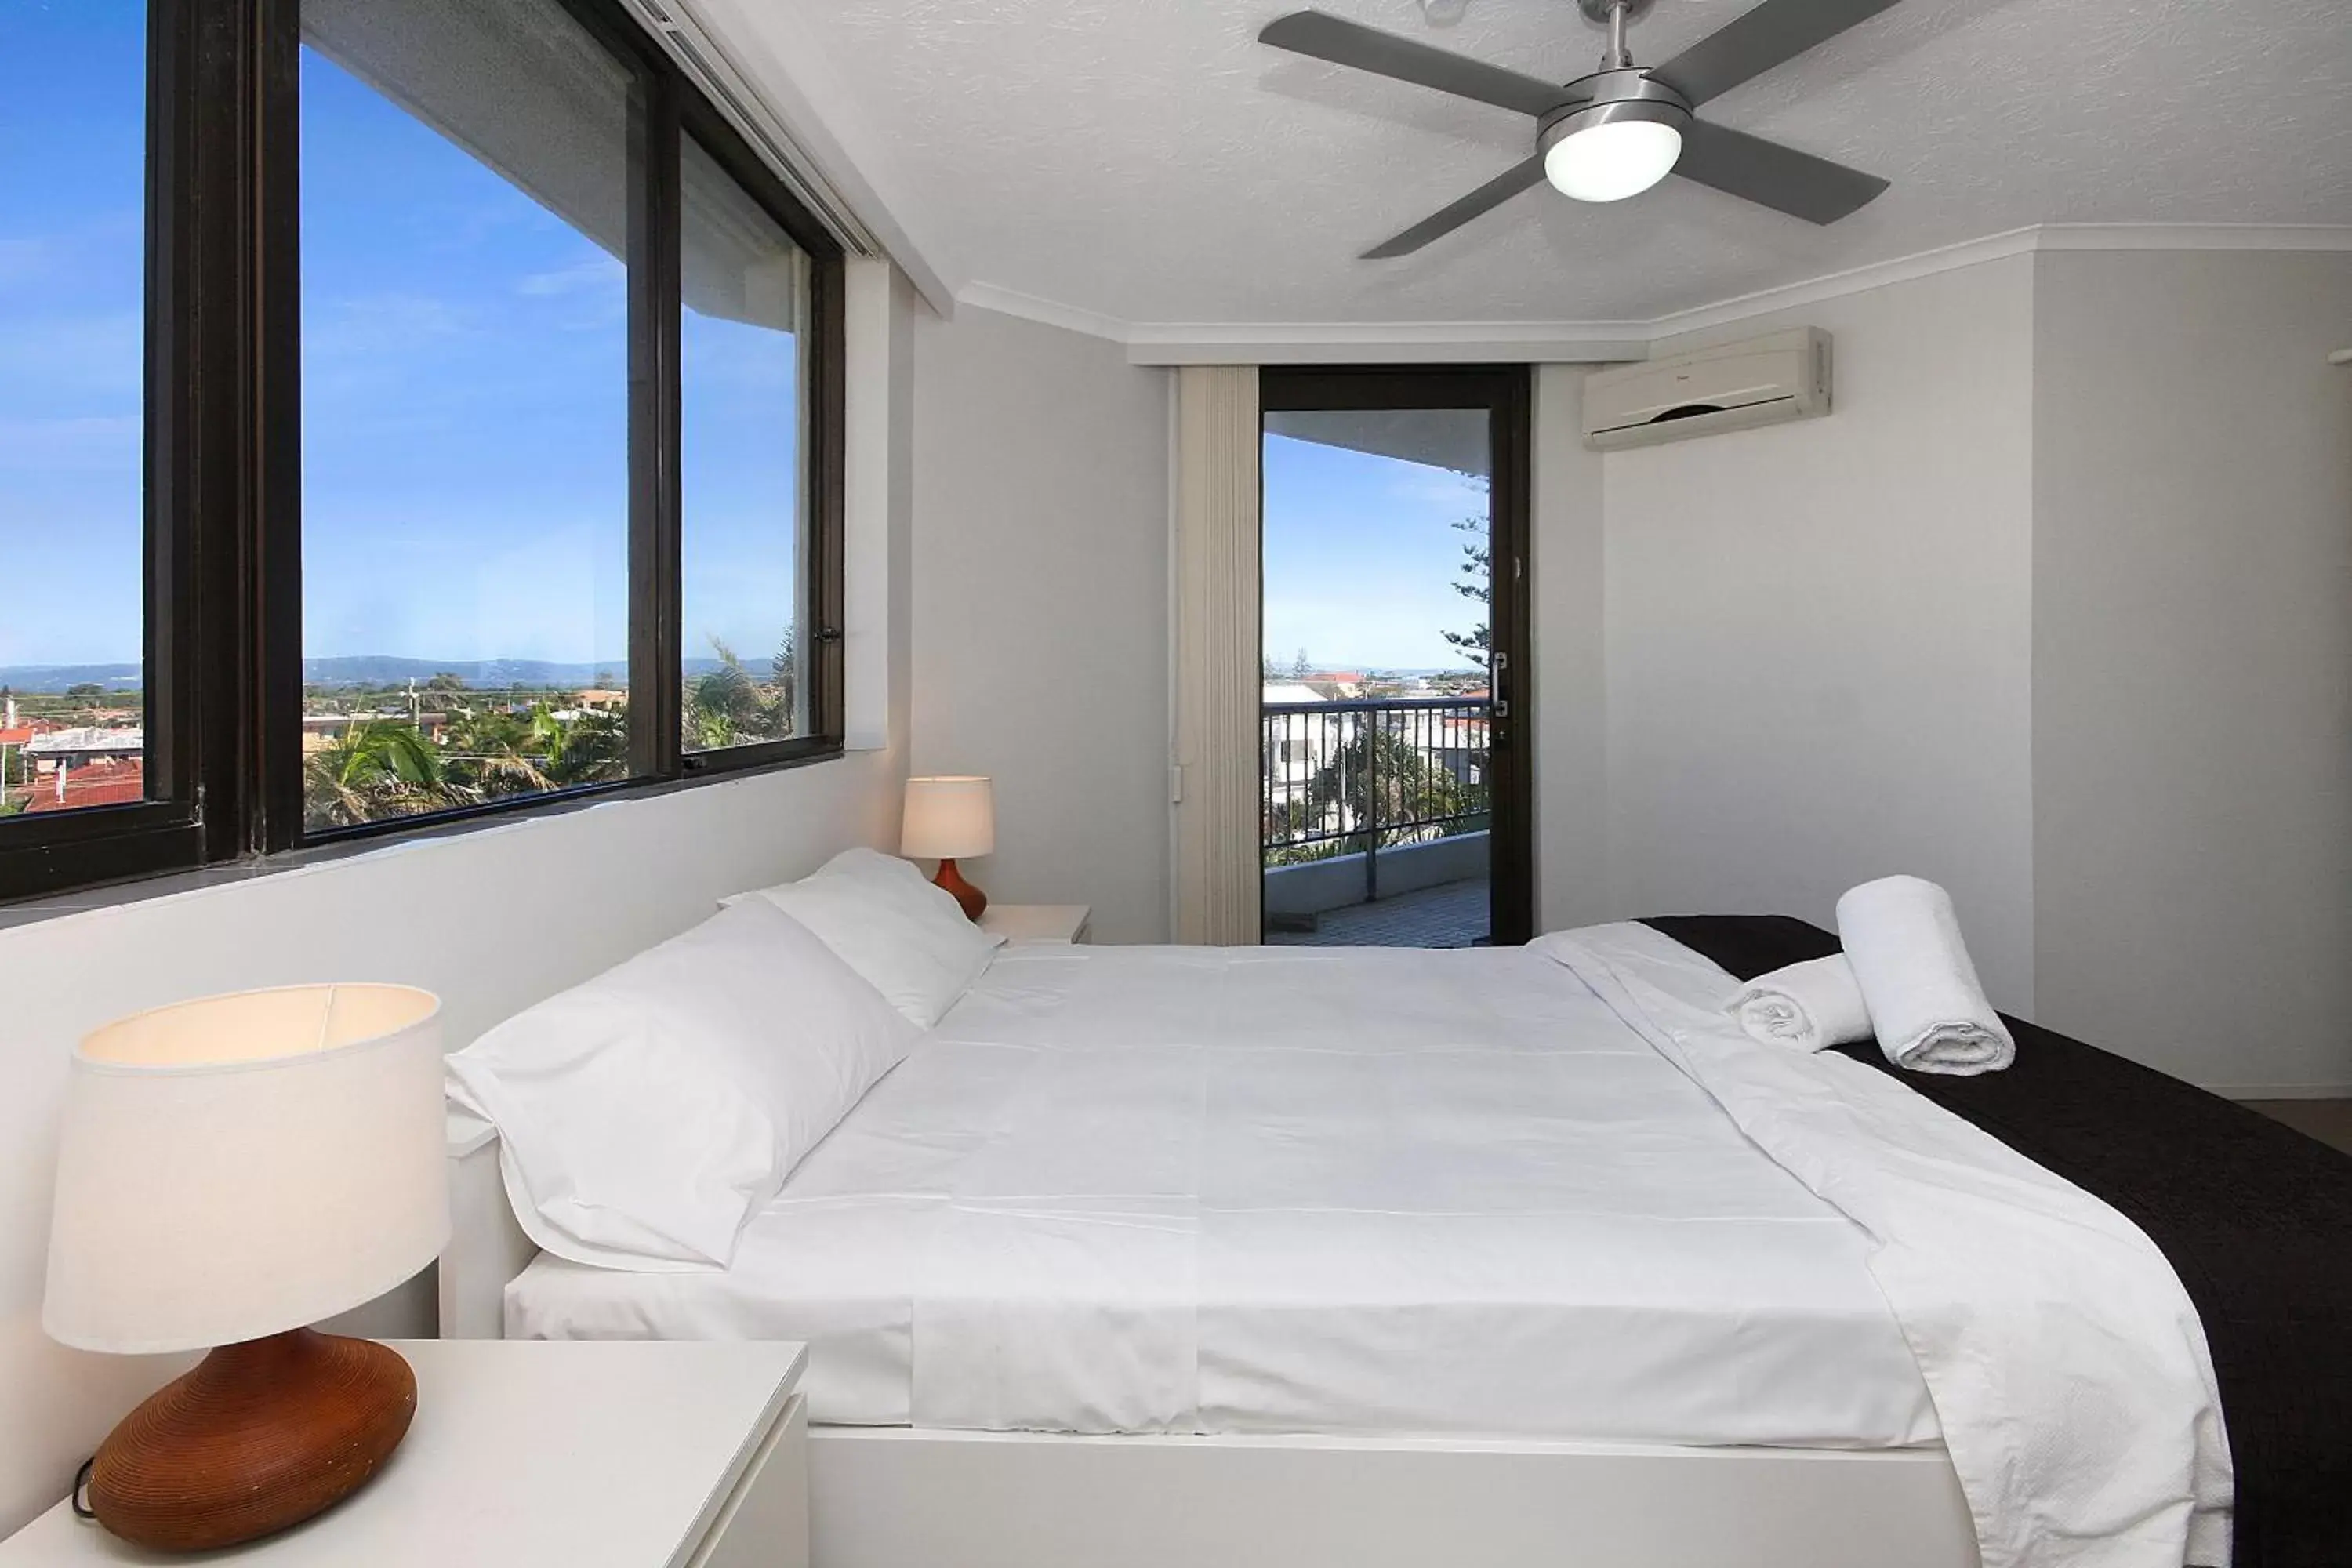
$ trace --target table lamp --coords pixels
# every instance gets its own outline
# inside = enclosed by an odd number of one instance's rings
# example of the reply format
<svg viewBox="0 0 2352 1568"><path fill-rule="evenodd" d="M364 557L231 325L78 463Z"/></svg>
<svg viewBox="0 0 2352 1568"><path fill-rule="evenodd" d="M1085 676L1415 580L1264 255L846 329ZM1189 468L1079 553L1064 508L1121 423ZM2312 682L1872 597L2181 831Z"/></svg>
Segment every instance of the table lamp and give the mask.
<svg viewBox="0 0 2352 1568"><path fill-rule="evenodd" d="M977 921L987 908L986 894L964 879L956 865L957 858L990 854L994 847L992 779L982 776L929 776L907 780L900 854L911 858L934 858L940 860L933 882L956 898L969 919Z"/></svg>
<svg viewBox="0 0 2352 1568"><path fill-rule="evenodd" d="M279 1531L320 1510L362 1485L397 1447L415 1409L415 1373L396 1352L373 1342L319 1333L307 1325L373 1299L433 1262L449 1237L438 1001L431 993L393 984L320 984L241 993L159 1008L114 1023L83 1038L71 1059L58 1158L42 1324L55 1340L82 1349L122 1354L209 1350L196 1368L151 1396L113 1428L87 1468L89 1509L111 1533L149 1548L183 1552L227 1545Z"/></svg>

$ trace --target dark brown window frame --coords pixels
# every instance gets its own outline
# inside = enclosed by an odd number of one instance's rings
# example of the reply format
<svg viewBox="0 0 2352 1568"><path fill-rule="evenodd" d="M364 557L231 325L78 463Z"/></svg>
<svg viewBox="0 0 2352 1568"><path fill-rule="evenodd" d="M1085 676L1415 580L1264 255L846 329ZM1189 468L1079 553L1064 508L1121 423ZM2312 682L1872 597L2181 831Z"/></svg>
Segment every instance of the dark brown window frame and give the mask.
<svg viewBox="0 0 2352 1568"><path fill-rule="evenodd" d="M843 752L845 250L617 0L559 0L633 77L630 273L630 778L319 832L305 827L301 798L299 0L149 0L144 719L149 801L0 820L0 902L320 846L429 831L822 761ZM680 137L690 134L812 258L811 381L799 404L810 455L800 540L805 602L798 607L811 732L790 739L687 753L680 736Z"/></svg>

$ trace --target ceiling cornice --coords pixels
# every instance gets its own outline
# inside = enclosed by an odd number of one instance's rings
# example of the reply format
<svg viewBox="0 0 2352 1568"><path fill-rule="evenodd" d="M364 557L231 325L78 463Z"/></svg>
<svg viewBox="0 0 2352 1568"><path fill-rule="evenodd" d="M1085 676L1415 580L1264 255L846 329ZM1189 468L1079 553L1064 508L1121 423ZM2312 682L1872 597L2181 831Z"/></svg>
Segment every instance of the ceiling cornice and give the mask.
<svg viewBox="0 0 2352 1568"><path fill-rule="evenodd" d="M791 5L761 5L757 0L663 0L663 4L684 11L724 53L731 68L753 88L758 99L931 308L943 317L951 315L962 280L932 234L924 233L912 192L889 140L876 130L862 110L859 96Z"/></svg>
<svg viewBox="0 0 2352 1568"><path fill-rule="evenodd" d="M970 283L957 292L958 302L1095 336L1121 344L1134 364L1357 363L1595 363L1644 358L1657 340L2034 251L2352 251L2352 226L2126 224L2052 224L2021 228L1755 292L1644 321L1237 323L1131 322L985 283Z"/></svg>

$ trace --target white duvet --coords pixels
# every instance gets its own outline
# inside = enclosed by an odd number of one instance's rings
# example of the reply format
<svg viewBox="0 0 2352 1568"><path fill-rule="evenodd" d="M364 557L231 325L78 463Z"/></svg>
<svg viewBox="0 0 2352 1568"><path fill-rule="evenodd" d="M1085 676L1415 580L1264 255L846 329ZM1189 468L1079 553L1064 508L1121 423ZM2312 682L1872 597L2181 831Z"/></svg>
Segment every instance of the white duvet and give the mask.
<svg viewBox="0 0 2352 1568"><path fill-rule="evenodd" d="M1865 1233L1759 1151L1701 1089L1557 963L1535 951L1029 948L1013 949L795 1172L778 1201L749 1226L727 1273L632 1275L540 1259L509 1289L509 1332L542 1337L789 1337L812 1342L811 1415L830 1421L1081 1431L1435 1433L1723 1444L1888 1447L1933 1441L1938 1430L1924 1383L1867 1267Z"/></svg>
<svg viewBox="0 0 2352 1568"><path fill-rule="evenodd" d="M1594 927L1511 951L1013 948L799 1168L723 1273L629 1275L540 1258L508 1290L509 1333L549 1337L782 1337L812 1341L811 1412L820 1421L1078 1431L1457 1433L1716 1444L1895 1447L1944 1438L1971 1508L1987 1568L2161 1568L2227 1562L2231 1472L2209 1359L2193 1309L2155 1246L2114 1211L1865 1065L1754 1044L1720 1010L1737 985L1720 968L1644 926Z"/></svg>
<svg viewBox="0 0 2352 1568"><path fill-rule="evenodd" d="M1722 1010L1738 984L1719 967L1646 926L1623 923L1538 939L1667 1058L1680 1064L1766 1153L1871 1235L1868 1265L1902 1327L1929 1387L1976 1526L1985 1568L2157 1568L2229 1563L2232 1472L2208 1348L2193 1306L2161 1252L2128 1219L1874 1068L1843 1058L1757 1047Z"/></svg>

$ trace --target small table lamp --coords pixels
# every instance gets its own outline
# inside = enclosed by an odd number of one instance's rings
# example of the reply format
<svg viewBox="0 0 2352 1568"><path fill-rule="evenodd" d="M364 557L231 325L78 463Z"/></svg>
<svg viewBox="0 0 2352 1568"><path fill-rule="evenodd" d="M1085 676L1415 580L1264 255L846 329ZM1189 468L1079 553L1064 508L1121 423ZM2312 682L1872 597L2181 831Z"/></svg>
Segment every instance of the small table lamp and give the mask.
<svg viewBox="0 0 2352 1568"><path fill-rule="evenodd" d="M900 854L911 858L936 858L940 862L933 882L956 898L968 918L977 922L987 907L987 895L963 879L955 863L959 858L989 855L994 847L992 779L982 776L910 777L907 784Z"/></svg>
<svg viewBox="0 0 2352 1568"><path fill-rule="evenodd" d="M87 1036L72 1056L59 1151L42 1324L54 1339L81 1349L126 1354L210 1349L203 1363L135 1408L105 1439L89 1468L89 1503L113 1534L152 1549L194 1550L231 1544L281 1530L321 1510L362 1484L402 1440L415 1407L415 1373L398 1353L374 1342L320 1334L306 1325L377 1297L434 1261L449 1236L438 999L408 986L307 985L226 995L141 1013Z"/></svg>

